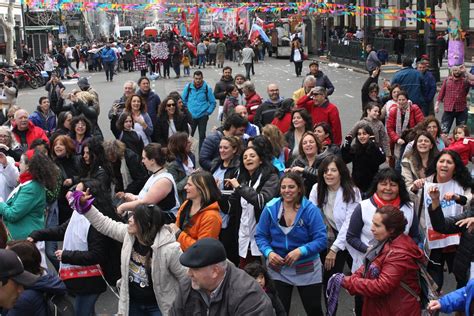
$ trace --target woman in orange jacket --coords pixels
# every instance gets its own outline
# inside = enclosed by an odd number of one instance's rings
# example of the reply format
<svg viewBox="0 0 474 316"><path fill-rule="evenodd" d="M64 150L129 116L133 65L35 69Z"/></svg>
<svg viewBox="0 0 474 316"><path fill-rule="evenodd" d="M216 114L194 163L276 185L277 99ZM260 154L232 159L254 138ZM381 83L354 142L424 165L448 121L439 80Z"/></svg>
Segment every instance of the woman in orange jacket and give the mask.
<svg viewBox="0 0 474 316"><path fill-rule="evenodd" d="M181 206L177 215L176 223L170 225L175 232L177 241L179 242L183 251L185 251L199 239L210 237L218 239L222 224L222 219L219 210L218 200L220 199L220 192L212 175L209 172L201 171L190 175L185 188L187 198Z"/></svg>

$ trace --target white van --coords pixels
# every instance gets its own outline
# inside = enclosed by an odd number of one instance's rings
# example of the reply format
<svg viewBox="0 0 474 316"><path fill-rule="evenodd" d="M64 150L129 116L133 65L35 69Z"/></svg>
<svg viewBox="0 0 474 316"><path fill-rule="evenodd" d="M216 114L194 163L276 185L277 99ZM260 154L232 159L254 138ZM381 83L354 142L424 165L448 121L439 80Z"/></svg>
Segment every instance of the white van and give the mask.
<svg viewBox="0 0 474 316"><path fill-rule="evenodd" d="M134 36L135 32L133 27L131 26L120 26L119 28L120 36L121 38L128 37L130 38Z"/></svg>

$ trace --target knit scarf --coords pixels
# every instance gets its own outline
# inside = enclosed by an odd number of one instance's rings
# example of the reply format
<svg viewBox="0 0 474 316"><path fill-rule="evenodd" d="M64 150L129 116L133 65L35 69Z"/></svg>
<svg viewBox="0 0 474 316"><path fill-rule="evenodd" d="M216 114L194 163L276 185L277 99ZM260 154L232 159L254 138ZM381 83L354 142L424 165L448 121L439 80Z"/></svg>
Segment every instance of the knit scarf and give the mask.
<svg viewBox="0 0 474 316"><path fill-rule="evenodd" d="M26 172L21 173L19 177L19 182L22 184L28 181L33 180L33 176L32 175L29 171L24 171Z"/></svg>
<svg viewBox="0 0 474 316"><path fill-rule="evenodd" d="M411 101L408 101L408 105L406 110L405 111L405 115L403 123L402 120L402 109L400 109L397 105L396 124L396 134L400 136L401 136L402 132L407 129L410 119L410 115ZM395 143L395 157L400 158L401 145L397 143Z"/></svg>
<svg viewBox="0 0 474 316"><path fill-rule="evenodd" d="M327 311L326 316L330 316L334 315L338 304L339 295L342 285L344 278L344 274L342 273L335 273L329 280L327 286L326 294L327 300Z"/></svg>
<svg viewBox="0 0 474 316"><path fill-rule="evenodd" d="M379 208L380 208L387 205L391 205L398 208L400 207L400 203L401 201L399 196L393 200L389 201L382 200L377 194L376 192L373 196L373 199L378 209Z"/></svg>

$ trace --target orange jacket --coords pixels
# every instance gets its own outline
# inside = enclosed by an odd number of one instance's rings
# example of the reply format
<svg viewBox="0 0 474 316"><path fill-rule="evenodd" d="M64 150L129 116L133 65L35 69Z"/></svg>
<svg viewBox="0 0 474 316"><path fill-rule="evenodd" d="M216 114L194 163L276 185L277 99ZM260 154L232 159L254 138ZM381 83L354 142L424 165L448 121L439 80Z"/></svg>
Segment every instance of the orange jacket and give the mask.
<svg viewBox="0 0 474 316"><path fill-rule="evenodd" d="M180 243L182 251L185 251L199 239L210 237L218 240L222 224L222 220L220 215L218 202L215 202L200 210L190 219L188 224L184 228L180 226L180 218L182 213L189 201L187 199L181 206L177 215L176 224L182 231L179 236L177 241Z"/></svg>

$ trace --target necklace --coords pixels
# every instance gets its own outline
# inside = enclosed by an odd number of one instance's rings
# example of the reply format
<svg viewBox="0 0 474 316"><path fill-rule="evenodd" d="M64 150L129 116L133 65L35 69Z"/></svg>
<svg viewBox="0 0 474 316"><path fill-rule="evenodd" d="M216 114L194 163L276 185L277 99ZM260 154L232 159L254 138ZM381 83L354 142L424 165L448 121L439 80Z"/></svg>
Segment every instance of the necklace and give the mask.
<svg viewBox="0 0 474 316"><path fill-rule="evenodd" d="M160 168L151 174L154 175L156 174L165 168L163 167Z"/></svg>

